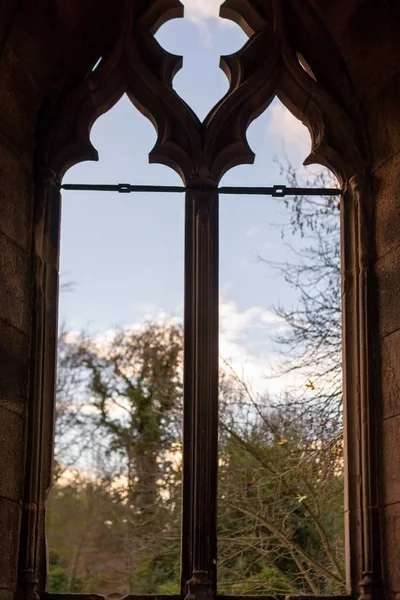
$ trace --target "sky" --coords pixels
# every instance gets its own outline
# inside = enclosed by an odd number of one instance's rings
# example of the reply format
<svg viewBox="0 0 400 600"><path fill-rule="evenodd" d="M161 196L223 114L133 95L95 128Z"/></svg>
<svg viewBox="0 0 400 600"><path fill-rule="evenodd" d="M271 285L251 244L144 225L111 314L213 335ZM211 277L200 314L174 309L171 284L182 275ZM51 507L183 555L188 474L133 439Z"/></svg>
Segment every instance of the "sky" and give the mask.
<svg viewBox="0 0 400 600"><path fill-rule="evenodd" d="M184 194L140 194L120 195L111 193L63 191L60 274L62 283L73 282L72 290L61 293L59 322L65 328L76 331L85 328L100 335L114 326L128 327L148 319L182 319L183 293ZM274 261L290 259L289 243L298 247L300 240L281 236L282 226L289 216L281 200L264 197L222 196L220 200L220 352L257 392L280 393L287 381L269 377L278 367L280 361L273 338L285 326L270 309L275 305L295 306L296 300L292 290L267 266L258 260L258 255ZM156 34L157 41L167 50L183 56L183 68L175 77L174 88L202 119L228 89L227 79L218 66L220 55L234 53L244 45L247 38L238 26L217 16L220 2L216 0L185 0L185 18L166 23ZM148 165L148 153L154 145L156 134L150 122L123 97L117 105L94 124L91 134L92 143L99 152L99 163L85 162L71 168L64 178L64 183L116 183L182 185L179 176L165 165ZM237 167L223 176L222 185L256 186L286 183L275 161L285 162L287 156L294 166L300 166L311 148L308 131L276 100L267 110L249 127L248 140L256 156L255 165Z"/></svg>

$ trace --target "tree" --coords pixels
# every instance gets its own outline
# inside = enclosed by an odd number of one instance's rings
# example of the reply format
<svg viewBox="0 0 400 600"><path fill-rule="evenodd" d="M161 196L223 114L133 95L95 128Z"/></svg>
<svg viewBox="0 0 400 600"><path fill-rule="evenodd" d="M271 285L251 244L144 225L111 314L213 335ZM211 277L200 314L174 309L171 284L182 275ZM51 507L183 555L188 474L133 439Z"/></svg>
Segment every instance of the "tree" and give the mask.
<svg viewBox="0 0 400 600"><path fill-rule="evenodd" d="M289 285L298 295L297 307L289 308L281 304L271 308L286 324L285 332L275 339L282 348L283 361L279 374L301 371L309 382L309 388L314 388L312 401L314 414L318 414L318 424L323 418L327 427L339 428L342 420L342 348L341 325L341 287L339 203L337 197L330 196L319 198L299 195L284 201L290 216L282 231L282 236L299 235L308 243L298 251L291 245L293 260L289 262L276 262L259 256L260 262L271 266ZM285 166L281 165L281 171L285 174L288 184L293 187L332 187L332 176L326 169L302 181L297 172L289 163ZM310 407L309 395L300 393L297 388L294 394L292 389L290 401L308 412Z"/></svg>
<svg viewBox="0 0 400 600"><path fill-rule="evenodd" d="M116 554L124 559L123 568L118 562L118 569L129 593L139 593L158 583L157 578L164 584L176 574L176 569L172 566L169 573L159 572L159 556L179 556L181 427L182 411L181 355L182 347L182 329L174 325L162 326L147 323L142 329L114 331L103 343L84 333L76 340L61 339L60 359L68 374L63 379L77 383L74 389L81 399L79 418L65 399L71 396L65 393L66 385L61 386L64 411L59 411L61 422L77 433L83 423L90 436L96 483L110 500L110 528ZM117 510L121 514L118 522L113 517Z"/></svg>
<svg viewBox="0 0 400 600"><path fill-rule="evenodd" d="M304 250L294 251L293 263L268 262L281 273L300 298L294 310L281 305L274 308L288 327L278 340L286 356L282 372L301 371L307 384L300 389L288 389L281 399L258 396L226 364L220 376L219 533L219 590L228 594L324 593L337 594L344 592L343 541L343 467L342 446L339 230L337 203L329 198L318 201L298 196L286 204L291 214L287 228L309 240ZM70 486L68 510L74 511L74 504L87 506L94 494L99 511L87 511L84 542L76 531L70 545L76 549L74 556L64 556L63 568L94 586L90 591L116 591L135 593L178 593L180 513L182 384L182 330L176 326L148 324L141 329L116 331L100 344L93 336L83 335L73 342L66 334L61 341L61 396L59 418L65 429L58 440L86 440L85 453L90 449L96 475L77 485L59 483L58 491L65 504L66 487ZM72 448L58 442L58 462L63 465ZM297 174L288 166L288 183L298 185ZM324 174L315 183L325 185Z"/></svg>
<svg viewBox="0 0 400 600"><path fill-rule="evenodd" d="M310 428L304 412L296 412L289 404L272 412L268 399L253 401L252 397L243 394L239 412L236 404L228 417L225 409L220 438L219 559L219 580L225 594L273 594L280 593L311 594L341 594L344 588L344 575L342 541L343 499L343 465L341 444L333 444L322 427L320 436L315 437L317 427Z"/></svg>
<svg viewBox="0 0 400 600"><path fill-rule="evenodd" d="M79 459L83 452L90 447L92 432L85 414L86 398L82 388L83 380L82 370L77 367L75 358L71 350L70 335L62 326L58 338L55 419L53 475L53 481L57 482L68 469L76 467Z"/></svg>
<svg viewBox="0 0 400 600"><path fill-rule="evenodd" d="M108 563L114 560L113 554L115 547L108 535L108 521L111 515L115 516L117 507L113 506L112 501L104 488L86 474L78 471L68 473L68 478L64 481L60 480L53 484L47 517L48 541L50 552L50 557L57 556L56 564L50 560L50 577L49 586L51 592L91 592L97 589L101 581L101 573L108 570ZM95 557L96 566L94 570L89 569Z"/></svg>
<svg viewBox="0 0 400 600"><path fill-rule="evenodd" d="M337 198L297 196L284 201L290 216L282 227L282 238L291 234L301 236L308 244L299 249L289 244L293 257L292 262L275 262L260 256L260 261L274 269L299 296L295 308L281 304L271 308L287 325L275 340L281 348L282 363L276 375L298 372L304 379L304 385L288 388L282 398L265 398L256 396L240 377L230 372L241 390L238 394L239 402L231 401L231 409L224 405L225 422L220 426L226 431L220 442L223 454L220 460L220 581L227 594L249 593L344 593L344 537L342 415L341 316L339 209ZM298 174L289 164L281 169L291 187L307 186L332 187L330 175L326 170L300 183Z"/></svg>
<svg viewBox="0 0 400 600"><path fill-rule="evenodd" d="M89 417L96 433L91 436L96 467L92 476L77 471L76 480L58 484L52 499L53 527L63 530L69 520L59 516L73 513L78 527L69 531L68 555L63 554L64 566L73 577L84 578L87 591L172 592L178 592L181 460L180 434L182 393L181 370L182 332L178 327L168 330L149 325L141 331L116 331L104 345L84 335L70 345L71 365L80 372L79 380L85 389L86 405L90 403L92 411ZM317 423L311 428L304 415L289 406L272 411L269 399L255 397L242 381L226 366L221 375L220 398L220 488L219 509L220 587L227 593L274 593L286 591L301 593L341 591L342 578L341 554L337 552L338 511L342 510L340 491L342 484L340 448L333 448L324 430L317 434ZM50 538L50 547L58 551L63 541L54 534Z"/></svg>
<svg viewBox="0 0 400 600"><path fill-rule="evenodd" d="M49 589L51 593L62 593L66 591L70 591L76 593L82 592L84 588L82 580L72 578L72 580L68 573L59 563L60 559L59 555L53 552L49 557Z"/></svg>

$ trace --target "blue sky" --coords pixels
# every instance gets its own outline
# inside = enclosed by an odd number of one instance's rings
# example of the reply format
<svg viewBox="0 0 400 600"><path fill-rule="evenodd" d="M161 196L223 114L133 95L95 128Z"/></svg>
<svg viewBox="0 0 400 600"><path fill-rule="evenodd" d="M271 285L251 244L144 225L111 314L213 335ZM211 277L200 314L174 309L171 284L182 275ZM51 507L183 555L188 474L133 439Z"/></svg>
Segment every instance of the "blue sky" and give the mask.
<svg viewBox="0 0 400 600"><path fill-rule="evenodd" d="M61 255L61 280L75 282L74 291L62 294L60 302L60 323L73 330L87 328L100 334L113 326L127 326L142 322L144 318L181 318L183 303L183 261L184 195L125 195L98 193L63 192ZM220 203L220 330L221 354L233 363L260 392L265 386L273 392L279 391L283 383L263 380L277 360L271 337L283 326L269 309L279 302L291 306L296 300L291 290L266 266L257 261L257 254L276 261L291 257L282 237L280 224L289 217L281 202L270 198L222 196ZM225 76L218 66L220 55L236 52L248 39L239 27L216 17L220 2L213 0L186 0L186 19L171 21L162 27L155 37L166 50L184 56L184 66L173 81L175 89L202 119L227 90L228 84ZM96 122L90 136L101 157L98 163L83 163L74 167L66 174L64 182L87 183L181 184L178 175L167 167L147 164L147 156L157 138L153 126L124 97L114 108ZM267 185L285 182L274 159L284 161L285 153L297 167L308 154L310 144L308 131L276 100L263 115L252 124L248 132L249 143L256 155L255 165L238 167L225 175L222 185ZM289 238L285 241L298 245L300 241Z"/></svg>

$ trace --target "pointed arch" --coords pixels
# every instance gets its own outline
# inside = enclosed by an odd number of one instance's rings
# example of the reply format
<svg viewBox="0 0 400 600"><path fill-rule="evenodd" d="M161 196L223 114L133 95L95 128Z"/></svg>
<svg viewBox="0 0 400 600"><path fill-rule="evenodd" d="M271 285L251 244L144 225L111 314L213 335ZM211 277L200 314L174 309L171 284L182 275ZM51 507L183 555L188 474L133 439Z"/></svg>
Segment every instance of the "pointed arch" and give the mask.
<svg viewBox="0 0 400 600"><path fill-rule="evenodd" d="M97 153L89 141L90 130L96 118L111 108L125 92L135 106L152 122L157 132L157 141L149 156L150 162L159 162L176 170L185 184L195 185L199 183L217 185L224 174L234 166L253 162L254 156L246 140L246 132L250 123L266 109L276 95L309 129L312 140L312 151L306 162L323 164L334 172L343 186L353 176L364 171L368 158L366 138L358 105L352 94L351 84L334 45L309 4L300 11L295 2L244 0L226 0L221 7L221 16L236 21L251 38L237 54L222 57L221 66L229 80L229 90L202 122L172 88L173 77L181 66L181 57L171 55L160 46L153 36L158 27L168 19L183 16L183 7L178 0L126 1L109 8L109 20L113 23L108 38L98 39L95 25L86 32L83 55L87 65L80 70L80 80L64 81L51 105L43 111L39 128L41 161L54 171L59 181L70 166L82 160L97 160ZM328 70L334 69L336 83L330 84L321 65L321 46L326 54Z"/></svg>
<svg viewBox="0 0 400 600"><path fill-rule="evenodd" d="M236 55L222 58L222 67L228 75L231 85L228 93L221 103L225 114L230 103L237 120L237 145L241 147L243 160L252 161L251 152L245 142L245 132L250 122L266 108L276 95L289 110L306 125L311 135L312 150L305 164L317 163L327 167L334 172L343 187L354 175L364 172L368 164L367 142L361 114L356 100L353 96L350 81L333 44L329 42L329 34L322 26L308 4L299 10L298 3L275 0L265 3L255 0L226 0L221 7L221 16L234 20L247 33L251 35L248 44ZM324 75L333 66L335 70L335 82L340 81L340 85L325 86L326 76L321 78L321 47L326 53L327 63L324 68ZM303 67L305 61L309 71ZM302 55L304 59L303 65L300 60Z"/></svg>
<svg viewBox="0 0 400 600"><path fill-rule="evenodd" d="M172 89L172 80L181 63L180 58L164 51L152 35L168 19L182 16L183 7L178 0L123 0L115 3L101 0L93 5L71 0L77 11L82 13L77 32L64 42L65 50L55 59L56 67L40 112L37 131L37 170L33 243L32 343L31 362L29 444L18 578L21 596L37 600L39 590L44 590L46 576L44 508L51 479L52 428L43 426L52 422L54 407L55 359L57 328L57 305L60 203L59 185L66 170L79 161L97 159L97 153L90 142L90 129L96 119L111 108L125 92L139 110L151 120L157 131L157 142L150 154L150 161L163 163L177 171L187 187L217 187L222 176L232 167L254 161L254 155L246 139L247 127L277 96L289 110L308 127L312 140L312 151L306 162L322 163L335 173L345 191L342 203L342 232L345 345L345 394L347 398L348 439L358 441L348 445L349 482L347 492L349 523L354 513L357 523L348 525L349 592L358 593L361 589L366 599L379 585L379 527L375 526L376 487L372 478L376 449L376 369L373 359L373 340L368 325L375 306L375 287L370 258L375 251L371 237L373 214L370 189L368 142L360 109L338 49L321 23L312 3L300 3L296 0L225 0L220 14L237 22L251 38L237 54L222 58L221 65L231 83L228 92L201 123L191 109Z"/></svg>

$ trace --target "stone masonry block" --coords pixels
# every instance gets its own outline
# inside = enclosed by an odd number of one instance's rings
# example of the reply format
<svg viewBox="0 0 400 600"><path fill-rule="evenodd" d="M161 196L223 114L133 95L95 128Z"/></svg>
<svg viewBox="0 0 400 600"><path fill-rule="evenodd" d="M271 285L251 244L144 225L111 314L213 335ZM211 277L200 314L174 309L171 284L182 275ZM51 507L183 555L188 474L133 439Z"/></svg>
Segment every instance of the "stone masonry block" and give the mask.
<svg viewBox="0 0 400 600"><path fill-rule="evenodd" d="M21 416L15 413L11 412L0 406L0 496L16 501L20 501L22 492L24 444L24 433L23 420Z"/></svg>
<svg viewBox="0 0 400 600"><path fill-rule="evenodd" d="M0 318L8 322L21 331L28 334L29 330L30 290L30 261L29 256L4 235L0 233Z"/></svg>
<svg viewBox="0 0 400 600"><path fill-rule="evenodd" d="M378 287L379 317L379 324L381 337L392 333L400 328L400 304L399 300L400 294L400 246L377 261L375 269Z"/></svg>
<svg viewBox="0 0 400 600"><path fill-rule="evenodd" d="M370 140L373 165L377 169L394 156L394 151L389 136L389 125L387 121L386 116L383 110L384 100L380 91L376 89L374 94L370 94L364 98L361 104L362 112L368 115L366 126Z"/></svg>
<svg viewBox="0 0 400 600"><path fill-rule="evenodd" d="M381 480L382 500L384 504L393 504L397 502L400 507L400 454L399 450L400 446L400 415L389 419L385 419L381 424L382 454L385 458L382 461Z"/></svg>
<svg viewBox="0 0 400 600"><path fill-rule="evenodd" d="M386 592L393 593L400 593L400 571L399 567L400 561L400 546L399 542L400 536L400 503L388 506L383 509L381 513L382 527L382 538L384 541L384 551L383 555L384 565L384 580Z"/></svg>
<svg viewBox="0 0 400 600"><path fill-rule="evenodd" d="M387 162L375 172L375 186L376 190L375 203L376 227L376 246L378 258L382 258L386 253L394 250L400 247L400 238L399 234L400 228L400 153Z"/></svg>
<svg viewBox="0 0 400 600"><path fill-rule="evenodd" d="M27 398L28 373L29 355L29 337L21 333L14 328L0 321L0 405L20 413L23 414L24 408Z"/></svg>
<svg viewBox="0 0 400 600"><path fill-rule="evenodd" d="M4 233L27 252L30 252L31 236L31 229L33 202L33 185L31 176L26 166L15 152L0 139L0 212L1 216L0 225L0 230Z"/></svg>
<svg viewBox="0 0 400 600"><path fill-rule="evenodd" d="M386 418L400 415L400 371L399 367L400 351L400 329L382 339L380 343L381 357L381 379L382 417Z"/></svg>
<svg viewBox="0 0 400 600"><path fill-rule="evenodd" d="M1 56L0 65L0 135L16 148L20 154L28 163L32 163L34 144L34 134L36 123L38 95L38 90L33 80L22 66L21 61L7 44Z"/></svg>
<svg viewBox="0 0 400 600"><path fill-rule="evenodd" d="M20 520L20 508L18 503L0 498L0 588L6 589L14 589L16 582L18 554L18 544Z"/></svg>

